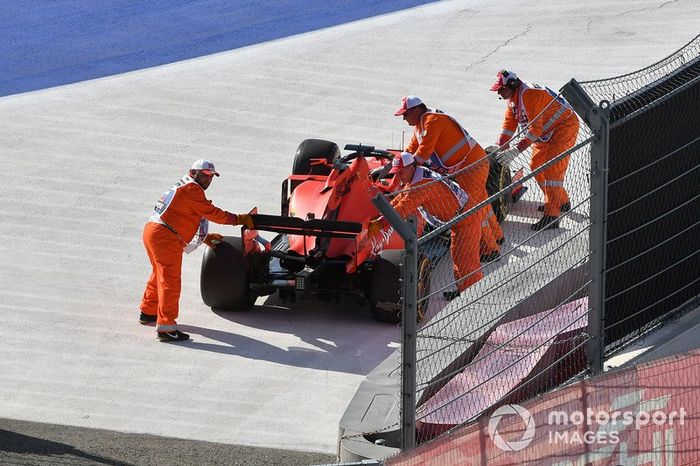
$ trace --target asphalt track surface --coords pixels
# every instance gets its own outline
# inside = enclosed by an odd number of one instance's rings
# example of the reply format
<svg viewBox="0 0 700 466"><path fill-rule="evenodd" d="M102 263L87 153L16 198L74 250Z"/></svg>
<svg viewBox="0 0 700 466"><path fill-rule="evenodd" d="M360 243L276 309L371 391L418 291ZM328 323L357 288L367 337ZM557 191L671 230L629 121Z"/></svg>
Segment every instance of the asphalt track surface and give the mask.
<svg viewBox="0 0 700 466"><path fill-rule="evenodd" d="M86 454L109 457L111 446L154 442L154 450L171 451L176 443L212 451L208 442L245 452L242 457L257 461L249 446L331 455L335 452L338 421L363 377L396 348L399 329L373 322L365 306L345 301L335 304L302 301L292 306L272 298L259 300L255 309L247 313L213 312L201 303L198 290L199 250L184 259L180 324L194 336L189 344L158 344L153 329L136 324L138 301L149 271L139 235L155 199L184 173L193 160L204 156L215 161L221 173L207 193L221 207L238 213L257 205L262 213L279 213L279 182L288 175L296 146L305 138L320 137L344 144L362 142L388 148L399 146L406 125L391 115L401 96L410 92L456 116L483 145L491 142L499 131L504 106L487 90L497 69L509 66L525 78L558 88L572 77L582 80L610 77L639 69L670 54L698 34L700 4L693 0L661 1L592 1L582 5L551 0L494 2L467 0L440 2L180 62L0 98L0 142L6 174L0 186L0 265L0 320L4 337L0 343L0 417L8 438L21 435L66 445ZM62 454L32 456L26 449L11 461L42 465L72 459ZM126 462L128 453L118 447L113 460ZM200 464L237 464L211 457ZM94 434L93 448L79 442ZM235 235L229 226L218 231Z"/></svg>
<svg viewBox="0 0 700 466"><path fill-rule="evenodd" d="M239 465L243 466L328 464L335 462L335 455L225 444L115 432L111 431L10 420L0 420L0 464L7 466L16 465L46 465L50 464L81 465L140 466L185 464L200 465Z"/></svg>
<svg viewBox="0 0 700 466"><path fill-rule="evenodd" d="M82 0L42 0L38 1L3 1L0 24L0 96L92 79L226 51L397 11L431 2L431 0L354 0L351 5L340 0L155 0L149 1L120 0L104 1Z"/></svg>

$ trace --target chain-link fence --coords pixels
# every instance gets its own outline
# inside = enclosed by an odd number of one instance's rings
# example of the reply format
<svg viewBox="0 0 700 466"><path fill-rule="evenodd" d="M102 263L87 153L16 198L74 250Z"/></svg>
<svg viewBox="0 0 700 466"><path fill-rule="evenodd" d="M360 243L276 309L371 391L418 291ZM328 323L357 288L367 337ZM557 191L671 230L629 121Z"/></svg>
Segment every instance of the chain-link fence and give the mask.
<svg viewBox="0 0 700 466"><path fill-rule="evenodd" d="M546 390L580 371L586 341L587 301L587 271L589 212L588 150L590 134L584 130L579 134L574 148L556 157L543 166L531 170L531 151L523 152L506 167L492 164L489 184L493 195L469 209L463 216L421 236L418 242L418 254L422 268L430 271L418 274L418 308L426 314L417 332L416 351L417 442L423 442L457 425L467 423L479 417L498 401L527 397ZM571 209L561 214L558 228L535 231L531 228L542 216L542 191L536 178L547 168L568 159L565 187L570 196ZM495 254L482 239L488 227L489 205L502 217L503 242ZM468 248L478 248L479 263L466 274L453 266ZM454 231L469 220L478 225L467 239L460 238ZM449 237L442 232L451 227ZM487 212L478 214L485 204ZM422 278L430 276L429 284Z"/></svg>
<svg viewBox="0 0 700 466"><path fill-rule="evenodd" d="M700 289L700 250L696 244L700 234L700 183L696 182L700 174L700 118L696 110L700 100L700 35L682 49L656 64L637 72L606 80L584 82L580 85L593 100L606 102L609 124L605 212L604 261L603 266L604 300L601 304L605 312L604 337L605 353L609 354L646 332L688 301L697 297Z"/></svg>

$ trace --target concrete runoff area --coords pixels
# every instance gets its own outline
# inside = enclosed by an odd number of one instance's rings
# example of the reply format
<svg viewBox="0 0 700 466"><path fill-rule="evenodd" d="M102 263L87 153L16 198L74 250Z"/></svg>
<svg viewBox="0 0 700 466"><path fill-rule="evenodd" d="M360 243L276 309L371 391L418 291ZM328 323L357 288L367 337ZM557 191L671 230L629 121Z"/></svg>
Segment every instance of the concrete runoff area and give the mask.
<svg viewBox="0 0 700 466"><path fill-rule="evenodd" d="M365 306L344 300L335 305L303 300L291 306L273 298L261 298L253 311L241 313L212 312L200 300L198 285L201 250L184 258L180 323L194 340L184 344L160 344L153 329L137 324L139 300L150 269L141 241L141 231L155 200L199 157L213 160L221 174L206 193L218 206L237 213L257 206L261 213L279 214L281 181L290 173L295 148L306 137L397 148L407 137L407 126L392 114L402 95L411 93L458 118L484 146L498 135L505 104L487 90L499 68L512 68L524 78L558 88L573 77L582 80L608 77L639 69L673 52L696 35L700 4L692 0L611 2L596 0L578 6L564 1L506 1L497 3L482 1L447 1L215 55L80 83L0 98L0 137L7 174L0 187L3 221L0 225L0 319L3 329L0 364L0 418L230 444L335 454L339 420L365 376L396 350L399 328L374 322ZM213 225L212 230L235 236L237 228Z"/></svg>

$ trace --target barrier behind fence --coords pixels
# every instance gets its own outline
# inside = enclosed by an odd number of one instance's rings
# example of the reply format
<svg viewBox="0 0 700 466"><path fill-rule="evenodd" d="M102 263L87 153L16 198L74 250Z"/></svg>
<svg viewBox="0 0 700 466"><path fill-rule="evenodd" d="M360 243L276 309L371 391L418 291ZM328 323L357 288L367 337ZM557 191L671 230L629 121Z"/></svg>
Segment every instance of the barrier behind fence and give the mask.
<svg viewBox="0 0 700 466"><path fill-rule="evenodd" d="M609 135L605 219L603 223L606 227L604 276L605 338L606 353L610 354L647 331L677 309L700 294L700 250L697 246L697 239L700 235L700 184L696 181L700 173L700 116L696 111L700 98L700 35L680 50L654 65L634 73L605 80L584 82L580 84L594 101L609 100Z"/></svg>

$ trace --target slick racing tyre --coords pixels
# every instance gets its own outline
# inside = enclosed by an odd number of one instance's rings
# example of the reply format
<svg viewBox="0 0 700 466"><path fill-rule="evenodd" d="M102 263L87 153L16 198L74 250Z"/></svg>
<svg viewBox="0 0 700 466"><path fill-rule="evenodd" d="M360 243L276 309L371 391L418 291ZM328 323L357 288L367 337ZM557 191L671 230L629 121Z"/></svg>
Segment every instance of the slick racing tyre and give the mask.
<svg viewBox="0 0 700 466"><path fill-rule="evenodd" d="M400 286L401 270L401 250L386 250L381 252L374 261L370 280L369 291L369 299L370 309L375 320L382 322L397 323L401 320Z"/></svg>
<svg viewBox="0 0 700 466"><path fill-rule="evenodd" d="M374 262L369 291L369 299L371 311L376 321L395 323L401 322L401 310L402 304L400 299L401 255L401 250L387 250L381 252ZM430 275L432 268L430 259L425 256L420 256L418 262L417 301L417 322L422 321L428 310L429 299L425 299L430 293Z"/></svg>
<svg viewBox="0 0 700 466"><path fill-rule="evenodd" d="M512 183L512 179L509 167L501 164L495 161L491 161L488 179L487 180L487 191L489 196L491 196L508 186ZM506 193L493 201L491 205L498 222L502 223L506 216L510 208L513 199L509 193Z"/></svg>
<svg viewBox="0 0 700 466"><path fill-rule="evenodd" d="M321 175L326 176L330 174L331 169L321 165L311 165L310 160L316 158L324 158L329 162L334 162L340 158L340 150L337 144L329 141L317 139L306 139L298 146L293 164L292 171L292 175Z"/></svg>
<svg viewBox="0 0 700 466"><path fill-rule="evenodd" d="M255 299L250 290L250 266L243 255L243 249L242 238L225 236L222 242L217 245L215 249L207 247L203 257L200 275L200 290L203 301L207 306L221 310L232 310L236 311L249 309L253 306Z"/></svg>

